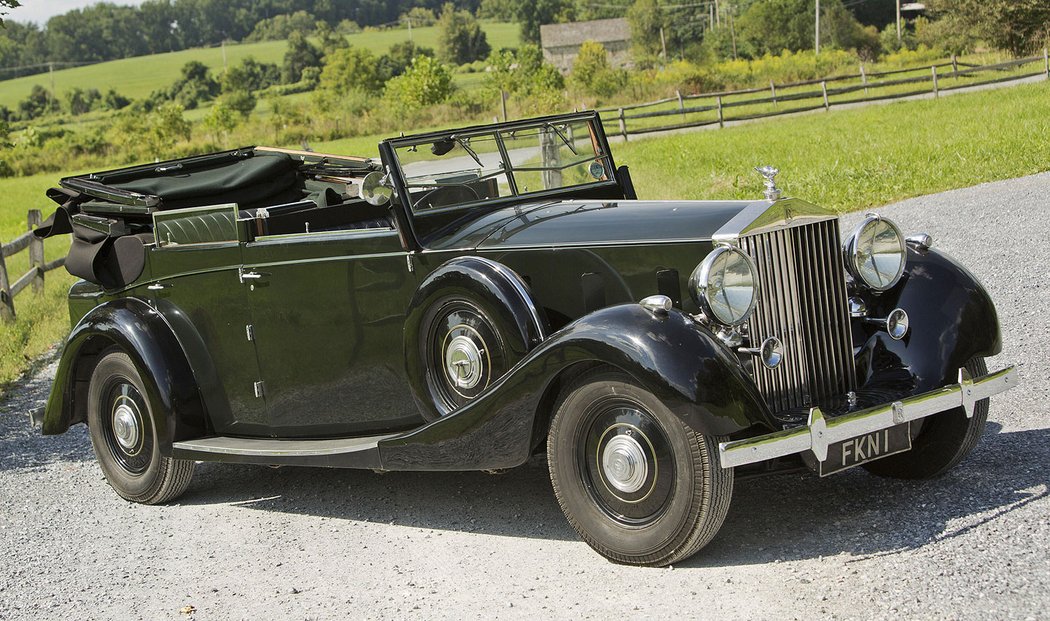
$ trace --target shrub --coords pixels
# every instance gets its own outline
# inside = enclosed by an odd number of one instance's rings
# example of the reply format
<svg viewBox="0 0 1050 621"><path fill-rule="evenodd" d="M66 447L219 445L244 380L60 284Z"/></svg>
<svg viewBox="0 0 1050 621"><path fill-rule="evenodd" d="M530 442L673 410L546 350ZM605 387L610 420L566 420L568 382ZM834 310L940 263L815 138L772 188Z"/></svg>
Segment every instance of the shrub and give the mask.
<svg viewBox="0 0 1050 621"><path fill-rule="evenodd" d="M371 94L380 92L384 84L378 72L378 63L374 54L368 49L350 46L333 52L325 57L325 64L320 74L319 83L321 89L331 95L343 96L353 91L359 91Z"/></svg>
<svg viewBox="0 0 1050 621"><path fill-rule="evenodd" d="M626 71L614 69L610 66L607 53L603 45L593 41L586 41L581 45L576 59L573 65L571 77L576 86L587 93L601 97L608 97L620 91L627 85L628 77Z"/></svg>
<svg viewBox="0 0 1050 621"><path fill-rule="evenodd" d="M454 89L451 73L445 65L430 57L420 56L414 59L411 66L402 75L392 79L386 85L384 96L402 114L443 102L451 95Z"/></svg>
<svg viewBox="0 0 1050 621"><path fill-rule="evenodd" d="M257 23L252 31L244 40L245 42L279 40L287 39L293 32L308 33L312 31L316 22L316 18L305 11L300 10L290 14L283 14L261 20Z"/></svg>

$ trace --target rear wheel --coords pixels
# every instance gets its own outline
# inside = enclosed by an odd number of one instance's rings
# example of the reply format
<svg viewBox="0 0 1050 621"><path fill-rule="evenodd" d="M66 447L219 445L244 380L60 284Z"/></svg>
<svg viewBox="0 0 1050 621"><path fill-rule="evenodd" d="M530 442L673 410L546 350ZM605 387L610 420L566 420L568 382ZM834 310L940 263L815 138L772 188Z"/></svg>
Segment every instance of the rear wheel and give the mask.
<svg viewBox="0 0 1050 621"><path fill-rule="evenodd" d="M921 430L914 440L910 451L884 458L863 465L868 471L880 476L905 479L926 479L940 476L960 463L976 446L986 424L989 408L989 399L983 399L975 403L972 417L967 417L963 408L955 408L924 419ZM975 357L966 364L967 371L975 378L987 375L987 368L983 358Z"/></svg>
<svg viewBox="0 0 1050 621"><path fill-rule="evenodd" d="M180 460L162 456L159 451L158 440L150 406L141 377L128 355L119 351L112 351L101 358L91 376L88 393L87 416L90 435L95 455L109 484L123 499L144 504L158 504L170 501L183 493L189 485L195 466L193 461Z"/></svg>
<svg viewBox="0 0 1050 621"><path fill-rule="evenodd" d="M632 565L663 566L688 558L709 542L721 527L731 501L734 470L720 468L716 450L718 439L694 432L672 413L659 399L620 372L599 372L582 377L569 389L558 405L550 430L547 447L549 468L555 495L570 524L591 547L613 561Z"/></svg>

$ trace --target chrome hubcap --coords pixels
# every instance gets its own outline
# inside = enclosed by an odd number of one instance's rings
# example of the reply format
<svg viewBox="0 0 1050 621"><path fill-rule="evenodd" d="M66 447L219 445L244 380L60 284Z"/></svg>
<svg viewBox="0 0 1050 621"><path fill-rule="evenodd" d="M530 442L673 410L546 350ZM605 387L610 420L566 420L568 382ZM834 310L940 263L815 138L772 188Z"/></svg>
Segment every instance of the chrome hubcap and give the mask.
<svg viewBox="0 0 1050 621"><path fill-rule="evenodd" d="M137 415L132 407L125 403L121 403L114 408L112 426L114 435L119 445L125 450L131 452L138 446L141 435L140 423Z"/></svg>
<svg viewBox="0 0 1050 621"><path fill-rule="evenodd" d="M458 335L450 340L445 351L445 360L448 377L456 387L465 390L474 389L482 379L483 369L482 357L483 351L471 338L465 335Z"/></svg>
<svg viewBox="0 0 1050 621"><path fill-rule="evenodd" d="M648 477L649 468L645 453L640 444L634 437L627 435L618 435L610 440L606 445L602 453L602 465L605 476L609 483L618 490L625 493L633 493L640 490Z"/></svg>

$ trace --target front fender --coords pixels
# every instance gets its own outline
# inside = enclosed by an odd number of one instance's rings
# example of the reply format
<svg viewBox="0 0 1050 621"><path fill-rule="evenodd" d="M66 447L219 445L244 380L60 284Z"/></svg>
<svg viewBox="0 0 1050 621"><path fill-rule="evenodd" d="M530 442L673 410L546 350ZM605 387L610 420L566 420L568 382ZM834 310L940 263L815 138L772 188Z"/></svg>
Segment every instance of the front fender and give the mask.
<svg viewBox="0 0 1050 621"><path fill-rule="evenodd" d="M534 448L534 425L544 396L562 373L580 363L600 363L621 369L654 394L691 428L710 435L728 435L757 425L774 430L772 418L753 383L734 353L725 348L717 338L682 312L674 310L665 315L655 314L634 303L602 309L575 321L541 343L473 403L418 430L379 443L382 467L389 470L464 470L510 468L526 462Z"/></svg>
<svg viewBox="0 0 1050 621"><path fill-rule="evenodd" d="M861 344L857 362L860 385L873 384L879 386L893 382L908 382L905 392L912 394L930 391L958 380L958 371L972 357L997 355L1002 349L1000 326L995 306L986 290L974 275L947 254L934 250L916 249L909 244L908 266L901 282L890 291L869 299L869 316L884 317L897 306L908 313L911 327L902 341L894 341L884 332L865 328L859 335L855 333L855 342Z"/></svg>
<svg viewBox="0 0 1050 621"><path fill-rule="evenodd" d="M42 431L46 436L64 433L71 424L85 421L87 385L97 357L103 350L116 346L130 356L141 377L152 408L162 452L167 455L173 441L204 435L207 429L205 412L193 373L177 340L164 318L144 301L134 298L122 298L97 306L85 315L73 329L65 345L45 411Z"/></svg>

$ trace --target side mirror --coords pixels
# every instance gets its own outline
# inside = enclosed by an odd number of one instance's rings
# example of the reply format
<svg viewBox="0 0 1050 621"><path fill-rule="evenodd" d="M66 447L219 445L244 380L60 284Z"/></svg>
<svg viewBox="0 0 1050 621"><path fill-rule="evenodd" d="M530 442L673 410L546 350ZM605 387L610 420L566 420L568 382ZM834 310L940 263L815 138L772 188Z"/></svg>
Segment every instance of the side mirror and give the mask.
<svg viewBox="0 0 1050 621"><path fill-rule="evenodd" d="M372 205L379 206L388 203L392 196L392 188L386 184L386 175L378 171L374 171L367 174L360 183L359 190L359 197L363 200Z"/></svg>

